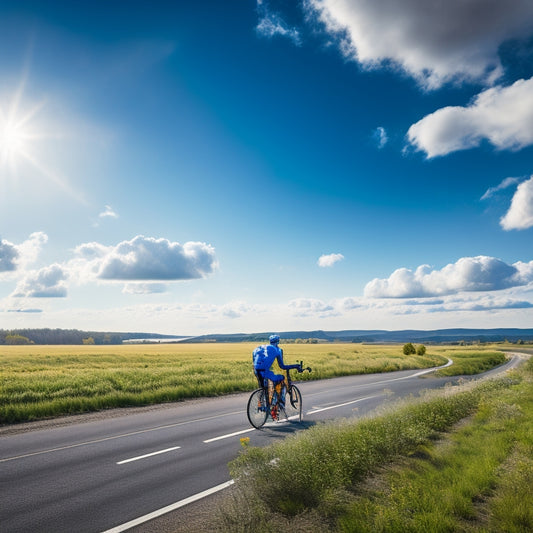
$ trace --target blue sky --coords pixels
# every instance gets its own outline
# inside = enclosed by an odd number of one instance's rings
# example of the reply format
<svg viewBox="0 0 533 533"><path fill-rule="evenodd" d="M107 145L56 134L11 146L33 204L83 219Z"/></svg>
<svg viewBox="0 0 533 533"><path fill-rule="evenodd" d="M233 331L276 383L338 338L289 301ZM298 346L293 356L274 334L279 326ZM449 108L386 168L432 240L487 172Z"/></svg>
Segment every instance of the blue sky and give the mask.
<svg viewBox="0 0 533 533"><path fill-rule="evenodd" d="M0 5L0 328L47 327L182 334L327 329L428 329L454 327L532 327L533 307L533 4L521 1L356 0L151 2L5 2Z"/></svg>

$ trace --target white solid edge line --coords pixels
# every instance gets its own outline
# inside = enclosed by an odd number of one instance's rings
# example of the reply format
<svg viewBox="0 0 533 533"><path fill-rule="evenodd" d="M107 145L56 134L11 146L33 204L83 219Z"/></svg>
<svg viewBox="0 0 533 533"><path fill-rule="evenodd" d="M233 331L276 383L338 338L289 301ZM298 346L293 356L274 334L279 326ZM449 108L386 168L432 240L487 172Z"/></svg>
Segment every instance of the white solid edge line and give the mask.
<svg viewBox="0 0 533 533"><path fill-rule="evenodd" d="M180 449L180 447L179 446L175 446L167 449L161 450L143 455L120 461L115 464L120 465L139 460L143 459L157 455Z"/></svg>
<svg viewBox="0 0 533 533"><path fill-rule="evenodd" d="M155 511L128 522L107 530L101 533L118 533L122 532L167 513L175 510L229 487L234 484L234 480L230 480L226 482L206 490Z"/></svg>

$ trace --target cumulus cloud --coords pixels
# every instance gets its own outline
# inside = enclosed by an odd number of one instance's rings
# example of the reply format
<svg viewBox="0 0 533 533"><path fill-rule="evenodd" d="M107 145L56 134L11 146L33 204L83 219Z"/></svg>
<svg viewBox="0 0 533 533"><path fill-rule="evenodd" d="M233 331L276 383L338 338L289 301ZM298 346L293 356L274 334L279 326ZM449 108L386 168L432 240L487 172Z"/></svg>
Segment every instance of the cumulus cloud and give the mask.
<svg viewBox="0 0 533 533"><path fill-rule="evenodd" d="M0 240L0 272L7 272L16 270L17 266L16 261L19 255L16 247L11 243L5 240Z"/></svg>
<svg viewBox="0 0 533 533"><path fill-rule="evenodd" d="M295 28L289 26L279 14L271 10L268 0L258 0L257 5L257 10L260 18L256 30L258 34L264 37L271 38L277 35L288 38L295 44L300 47L301 41L300 32Z"/></svg>
<svg viewBox="0 0 533 533"><path fill-rule="evenodd" d="M490 188L485 192L481 198L481 200L486 200L490 198L500 191L512 186L519 182L519 178L513 177L506 177L499 185Z"/></svg>
<svg viewBox="0 0 533 533"><path fill-rule="evenodd" d="M510 265L494 257L478 256L461 258L455 263L449 264L440 270L434 270L428 265L421 265L415 271L405 268L396 269L388 279L374 279L365 286L365 296L373 298L399 298L430 297L454 294L464 291L492 291L526 285L533 281L533 261L526 263L520 262Z"/></svg>
<svg viewBox="0 0 533 533"><path fill-rule="evenodd" d="M533 175L530 179L520 184L517 189L514 195L509 209L505 216L501 218L500 223L503 229L508 230L523 230L533 227Z"/></svg>
<svg viewBox="0 0 533 533"><path fill-rule="evenodd" d="M369 68L390 64L396 65L414 78L426 89L435 89L452 80L479 81L490 84L503 73L498 53L499 45L508 40L528 37L533 29L533 3L527 0L509 0L505 2L498 0L409 0L405 1L387 0L308 0L306 4L311 16L315 16L324 26L328 33L337 37L337 42L343 54Z"/></svg>
<svg viewBox="0 0 533 533"><path fill-rule="evenodd" d="M68 275L62 266L58 264L54 264L36 271L26 273L26 276L17 285L12 297L19 298L43 298L66 297L67 293L66 282Z"/></svg>
<svg viewBox="0 0 533 533"><path fill-rule="evenodd" d="M484 139L500 150L518 150L533 144L533 78L526 80L522 79L507 87L497 86L481 92L468 107L453 106L442 108L420 120L409 128L407 135L409 143L418 150L426 152L428 158L446 155L452 152L478 147Z"/></svg>
<svg viewBox="0 0 533 533"><path fill-rule="evenodd" d="M63 263L56 263L38 270L28 268L28 265L36 260L43 244L47 241L47 236L41 232L35 232L23 244L15 245L6 241L0 241L0 261L2 265L0 273L4 272L6 279L17 280L17 284L9 299L14 300L24 298L62 298L67 296L68 285L73 283L84 284L105 281L126 281L123 292L127 294L144 294L161 293L167 291L167 285L161 281L189 280L206 277L215 271L218 266L213 246L199 242L188 242L182 245L165 239L158 239L138 236L129 241L124 241L114 246L106 246L96 242L82 244L75 248L73 258Z"/></svg>
<svg viewBox="0 0 533 533"><path fill-rule="evenodd" d="M141 236L137 236L129 241L124 241L115 246L105 246L96 242L82 244L75 249L75 258L69 264L71 269L77 271L80 281L88 281L92 279L132 281L169 281L197 279L206 277L214 272L218 266L214 249L211 245L200 242L189 242L182 244L161 238L159 239Z"/></svg>
<svg viewBox="0 0 533 533"><path fill-rule="evenodd" d="M198 242L188 242L183 245L164 239L149 238L142 236L138 236L130 241L123 241L108 251L101 261L98 274L99 278L109 280L185 280L202 278L214 272L217 266L214 248L206 243Z"/></svg>
<svg viewBox="0 0 533 533"><path fill-rule="evenodd" d="M47 242L48 238L46 234L42 232L34 232L26 240L19 244L14 244L6 240L0 240L0 273L6 273L4 277L12 278L26 271L32 263L36 261L42 249L43 245Z"/></svg>
<svg viewBox="0 0 533 533"><path fill-rule="evenodd" d="M336 263L344 259L343 255L339 253L334 253L330 254L325 254L320 256L317 262L318 266L323 268L327 267L331 267Z"/></svg>

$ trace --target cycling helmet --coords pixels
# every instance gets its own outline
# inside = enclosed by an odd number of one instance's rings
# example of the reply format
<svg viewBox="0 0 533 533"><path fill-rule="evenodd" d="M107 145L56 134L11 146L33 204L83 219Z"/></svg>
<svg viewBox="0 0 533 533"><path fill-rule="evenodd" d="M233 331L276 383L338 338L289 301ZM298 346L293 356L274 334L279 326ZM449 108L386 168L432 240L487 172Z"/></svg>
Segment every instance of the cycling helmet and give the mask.
<svg viewBox="0 0 533 533"><path fill-rule="evenodd" d="M270 344L277 344L280 342L280 338L279 335L274 334L269 337Z"/></svg>

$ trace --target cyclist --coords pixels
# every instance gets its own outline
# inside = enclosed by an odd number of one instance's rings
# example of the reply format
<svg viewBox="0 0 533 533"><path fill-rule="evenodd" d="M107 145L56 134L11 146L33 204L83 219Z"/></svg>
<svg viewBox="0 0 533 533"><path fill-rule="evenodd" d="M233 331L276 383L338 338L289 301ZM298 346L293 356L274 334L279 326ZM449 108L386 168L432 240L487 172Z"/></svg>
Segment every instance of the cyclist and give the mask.
<svg viewBox="0 0 533 533"><path fill-rule="evenodd" d="M273 363L277 360L279 367L284 370L293 369L298 369L299 372L302 372L301 364L289 365L285 365L283 359L283 351L278 345L280 341L279 335L274 334L269 337L270 344L261 345L254 349L253 354L253 363L254 373L258 380L260 387L265 387L269 380L272 382L273 386L277 391L280 399L280 404L283 408L284 403L286 387L283 387L285 376L276 374L272 370ZM273 390L269 388L270 400L272 400Z"/></svg>

